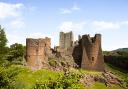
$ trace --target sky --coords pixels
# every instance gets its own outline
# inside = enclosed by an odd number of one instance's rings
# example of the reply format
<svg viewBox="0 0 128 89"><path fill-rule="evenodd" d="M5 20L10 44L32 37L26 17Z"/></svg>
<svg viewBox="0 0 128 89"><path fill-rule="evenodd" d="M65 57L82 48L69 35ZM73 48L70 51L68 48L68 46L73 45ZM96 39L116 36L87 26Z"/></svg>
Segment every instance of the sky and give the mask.
<svg viewBox="0 0 128 89"><path fill-rule="evenodd" d="M50 37L52 42L52 47L56 46L54 45L59 45L59 32L62 31L66 32L73 31L74 35L74 39L76 40L78 35L90 34L90 36L94 36L96 33L100 33L102 36L102 49L105 50L115 50L113 49L128 47L128 0L0 0L0 24L5 30L7 37L8 41L8 45L10 45L16 43L20 43L24 45L25 45L26 41L26 38L39 38Z"/></svg>

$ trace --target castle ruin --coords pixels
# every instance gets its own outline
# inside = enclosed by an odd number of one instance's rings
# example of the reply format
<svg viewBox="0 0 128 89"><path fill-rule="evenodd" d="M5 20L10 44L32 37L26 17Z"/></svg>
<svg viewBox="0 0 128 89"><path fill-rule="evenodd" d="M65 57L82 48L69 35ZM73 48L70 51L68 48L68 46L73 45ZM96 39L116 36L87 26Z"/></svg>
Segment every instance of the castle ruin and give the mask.
<svg viewBox="0 0 128 89"><path fill-rule="evenodd" d="M47 37L45 39L39 38L41 39L37 39L27 38L26 41L26 55L27 65L32 69L41 69L41 68L43 65L44 64L47 62L48 58L48 57L51 53L51 49L50 51L51 47L51 39Z"/></svg>
<svg viewBox="0 0 128 89"><path fill-rule="evenodd" d="M95 36L93 37L88 36L90 35L83 35L81 39L79 40L79 44L74 47L73 56L76 61L81 68L89 70L94 70L103 71L104 69L104 61L102 53L101 44L101 35L99 34L95 34Z"/></svg>
<svg viewBox="0 0 128 89"><path fill-rule="evenodd" d="M52 51L54 51L56 55L57 54L59 53L59 56L54 55L54 58L58 58L56 57L67 59L65 60L69 60L73 59L76 64L81 68L83 69L92 70L103 71L104 69L104 61L102 53L101 44L101 35L99 34L97 34L93 37L91 37L88 35L79 36L79 40L77 41L77 45L73 40L73 33L71 32L66 33L62 32L60 32L59 46L55 47L55 49L51 50L51 39L46 37L45 39L32 39L30 38L26 39L26 58L28 66L35 68L36 68L40 69L46 62L47 64L48 59L50 55L53 55Z"/></svg>
<svg viewBox="0 0 128 89"><path fill-rule="evenodd" d="M73 46L73 35L72 31L67 33L61 32L60 31L60 35L59 44L60 48L69 48Z"/></svg>

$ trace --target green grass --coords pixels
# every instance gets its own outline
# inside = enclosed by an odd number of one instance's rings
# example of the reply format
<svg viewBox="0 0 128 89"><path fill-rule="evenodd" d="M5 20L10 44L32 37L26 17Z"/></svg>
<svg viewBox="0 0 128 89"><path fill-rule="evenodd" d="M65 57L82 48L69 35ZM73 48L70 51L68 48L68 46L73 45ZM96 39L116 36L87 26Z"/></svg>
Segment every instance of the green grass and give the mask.
<svg viewBox="0 0 128 89"><path fill-rule="evenodd" d="M24 89L32 89L30 88L34 87L35 83L38 82L44 83L48 81L49 81L49 79L53 80L53 81L58 79L60 75L61 76L64 74L61 72L56 72L48 70L38 70L36 71L27 71L19 73L16 77L16 81L15 85L18 89L22 89L24 86ZM20 85L21 88L19 88Z"/></svg>
<svg viewBox="0 0 128 89"><path fill-rule="evenodd" d="M33 89L35 88L33 87L40 87L34 89L50 89L53 87L52 89L59 89L63 89L64 87L68 87L64 89L123 89L123 88L118 86L106 87L107 86L103 83L95 82L92 86L88 87L84 87L79 81L80 77L79 76L84 74L89 75L102 77L102 72L92 71L85 70L81 69L75 69L73 68L71 69L69 74L65 76L63 71L56 72L58 71L53 71L44 69L40 70L34 71L31 70L26 67L19 65L12 65L6 68L2 67L0 67L0 77L4 79L2 81L0 78L0 83L6 84L7 82L7 85L12 87L14 88L0 88L1 89ZM117 68L109 64L106 64L106 68L120 78L120 79L125 80L128 78L128 76L127 74L122 72ZM127 83L123 85L127 85ZM46 88L42 88L42 86L44 87ZM55 86L57 87L55 88L54 86Z"/></svg>

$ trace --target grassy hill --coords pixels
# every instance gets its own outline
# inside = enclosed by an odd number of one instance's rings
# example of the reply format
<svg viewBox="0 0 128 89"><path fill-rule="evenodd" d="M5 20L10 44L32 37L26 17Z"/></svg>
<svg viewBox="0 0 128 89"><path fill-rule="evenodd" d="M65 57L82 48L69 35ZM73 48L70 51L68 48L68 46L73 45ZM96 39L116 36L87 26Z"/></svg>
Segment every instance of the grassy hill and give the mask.
<svg viewBox="0 0 128 89"><path fill-rule="evenodd" d="M98 81L90 80L93 78L104 79L102 73L103 72L90 71L79 69L71 69L66 73L63 71L55 71L43 69L41 70L33 71L31 70L26 67L19 65L13 65L6 67L7 68L1 66L0 69L0 89L127 89L128 81L127 82L128 75L120 71L111 65L107 64L106 63L106 68L123 81L122 86L117 85L113 84L110 85L112 86L106 86L104 82L102 81L96 80ZM82 82L83 81L85 82ZM91 85L88 85L89 84Z"/></svg>
<svg viewBox="0 0 128 89"><path fill-rule="evenodd" d="M117 51L128 52L128 48L120 48L115 50L113 51Z"/></svg>

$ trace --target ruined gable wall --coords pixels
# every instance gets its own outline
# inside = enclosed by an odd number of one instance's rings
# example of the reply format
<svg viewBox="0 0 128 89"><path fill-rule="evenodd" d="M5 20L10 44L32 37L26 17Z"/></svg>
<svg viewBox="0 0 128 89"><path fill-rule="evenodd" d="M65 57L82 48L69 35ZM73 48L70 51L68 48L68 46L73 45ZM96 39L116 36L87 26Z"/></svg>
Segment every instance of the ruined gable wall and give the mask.
<svg viewBox="0 0 128 89"><path fill-rule="evenodd" d="M82 51L83 49L82 60L81 67L85 69L92 70L96 70L103 71L104 69L104 63L101 47L101 35L100 34L96 34L94 38L93 36L92 38L88 35L83 35L82 38Z"/></svg>

